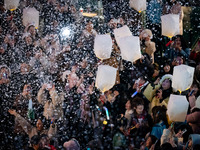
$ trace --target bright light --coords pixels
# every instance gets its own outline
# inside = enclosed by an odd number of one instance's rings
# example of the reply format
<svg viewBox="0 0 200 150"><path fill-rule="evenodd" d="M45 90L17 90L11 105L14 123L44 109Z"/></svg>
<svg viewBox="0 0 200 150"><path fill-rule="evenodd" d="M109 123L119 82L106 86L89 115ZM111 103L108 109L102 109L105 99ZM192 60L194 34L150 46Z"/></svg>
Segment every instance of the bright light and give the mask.
<svg viewBox="0 0 200 150"><path fill-rule="evenodd" d="M67 27L65 27L61 29L61 37L64 39L68 38L70 35L70 29Z"/></svg>

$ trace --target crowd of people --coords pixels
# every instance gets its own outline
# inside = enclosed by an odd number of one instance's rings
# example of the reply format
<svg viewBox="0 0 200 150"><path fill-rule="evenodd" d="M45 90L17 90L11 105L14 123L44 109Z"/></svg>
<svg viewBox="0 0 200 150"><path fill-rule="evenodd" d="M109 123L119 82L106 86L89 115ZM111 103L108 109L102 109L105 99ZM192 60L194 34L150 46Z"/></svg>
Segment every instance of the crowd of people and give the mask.
<svg viewBox="0 0 200 150"><path fill-rule="evenodd" d="M175 149L186 150L200 150L200 52L190 50L182 35L177 35L170 41L161 35L160 15L170 13L183 15L180 8L180 2L168 0L164 4L160 1L148 0L147 19L146 25L142 15L130 7L128 1L114 1L104 4L104 21L97 17L92 18L84 17L75 5L75 1L49 0L34 0L30 1L22 0L15 11L5 10L1 4L0 15L0 113L0 149L12 149L23 150L66 149L73 150L92 149L105 149L124 150L128 149L155 150L171 150ZM124 25L128 26L134 36L139 36L140 40L142 57L133 63L122 59L120 50L114 36L113 30ZM170 94L185 95L189 103L189 106L185 122L171 122L168 116L167 111ZM180 93L172 87L173 68L182 64L190 66L195 68L193 83L190 88ZM111 89L103 93L95 87L96 74L98 66L103 64L117 68L116 83ZM109 59L101 60L94 54L94 39L97 34L106 34L110 33L113 42L111 55ZM40 25L37 30L33 22L24 27L22 20L23 10L27 7L34 7L40 12ZM63 38L61 33L62 28L67 26L71 29L69 37Z"/></svg>

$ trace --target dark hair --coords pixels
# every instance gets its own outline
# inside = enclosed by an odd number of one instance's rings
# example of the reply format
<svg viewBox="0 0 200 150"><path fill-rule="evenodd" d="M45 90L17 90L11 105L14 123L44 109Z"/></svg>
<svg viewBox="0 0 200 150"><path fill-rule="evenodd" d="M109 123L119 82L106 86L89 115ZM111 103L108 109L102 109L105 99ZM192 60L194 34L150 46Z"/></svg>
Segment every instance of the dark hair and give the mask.
<svg viewBox="0 0 200 150"><path fill-rule="evenodd" d="M155 143L157 139L154 135L150 135L149 137L151 138L152 144L154 144Z"/></svg>
<svg viewBox="0 0 200 150"><path fill-rule="evenodd" d="M200 150L200 144L196 144L193 148L193 150Z"/></svg>
<svg viewBox="0 0 200 150"><path fill-rule="evenodd" d="M155 106L152 108L153 118L154 124L156 124L160 122L161 121L163 121L166 126L168 127L167 117L166 113L167 109L164 105L162 106Z"/></svg>
<svg viewBox="0 0 200 150"><path fill-rule="evenodd" d="M136 97L132 99L133 100L129 102L131 102L131 108L133 109L135 106L137 109L137 106L142 105L144 105L144 100L140 97Z"/></svg>
<svg viewBox="0 0 200 150"><path fill-rule="evenodd" d="M38 135L33 135L35 136L31 137L30 144L31 142L31 146L38 145L40 140L40 136Z"/></svg>
<svg viewBox="0 0 200 150"><path fill-rule="evenodd" d="M173 150L174 149L170 143L165 143L161 145L161 150Z"/></svg>
<svg viewBox="0 0 200 150"><path fill-rule="evenodd" d="M174 41L178 38L180 38L181 44L182 49L184 49L188 48L188 45L187 45L185 40L182 35L177 35L171 39Z"/></svg>

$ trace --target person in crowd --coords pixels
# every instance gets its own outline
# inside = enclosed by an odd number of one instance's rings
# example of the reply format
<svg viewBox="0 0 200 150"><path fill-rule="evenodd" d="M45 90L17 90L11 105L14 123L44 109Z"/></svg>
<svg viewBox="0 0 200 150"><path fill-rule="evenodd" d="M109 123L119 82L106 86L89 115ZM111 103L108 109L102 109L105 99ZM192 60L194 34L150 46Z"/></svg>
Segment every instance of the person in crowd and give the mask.
<svg viewBox="0 0 200 150"><path fill-rule="evenodd" d="M193 149L196 145L200 143L200 135L198 134L191 134L189 137L188 141L185 147L184 146L184 150L188 150Z"/></svg>
<svg viewBox="0 0 200 150"><path fill-rule="evenodd" d="M17 118L18 121L23 129L28 135L30 140L31 140L31 139L34 135L38 135L47 134L50 139L57 133L57 128L53 120L52 122L49 128L50 129L44 129L44 125L43 123L45 122L41 121L44 119L38 118L36 125L36 127L33 126L26 120L13 109L9 109L9 113Z"/></svg>
<svg viewBox="0 0 200 150"><path fill-rule="evenodd" d="M174 62L175 65L177 60L178 59L174 59L178 57L178 56L182 58L183 58L183 60L187 62L190 54L190 50L187 45L184 39L183 40L183 36L179 35L178 35L173 38L173 42L171 43L170 47L165 50L165 56L164 54L165 59L169 60L170 62ZM180 66L181 62L181 61L179 61L178 63Z"/></svg>
<svg viewBox="0 0 200 150"><path fill-rule="evenodd" d="M37 98L38 102L43 105L44 109L43 115L44 115L46 119L50 119L50 120L54 118L55 119L62 119L63 117L62 103L63 101L62 96L57 94L57 92L53 83L44 83L38 93Z"/></svg>
<svg viewBox="0 0 200 150"><path fill-rule="evenodd" d="M150 101L150 107L149 112L151 112L153 107L156 106L160 106L164 105L166 108L169 100L170 93L171 95L173 91L172 84L172 75L168 74L167 74L165 75L159 80L159 77L154 83L155 87L151 87L153 86L150 84L147 86L143 93L146 98Z"/></svg>
<svg viewBox="0 0 200 150"><path fill-rule="evenodd" d="M188 124L189 122L189 124L192 128L194 134L200 134L200 123L198 118L200 117L200 96L196 99L195 104L195 106L191 108L191 113L187 115L186 120Z"/></svg>
<svg viewBox="0 0 200 150"><path fill-rule="evenodd" d="M80 146L78 141L77 140L73 138L74 139L70 139L70 140L65 142L63 146L66 150L72 150L70 149L76 150L80 150Z"/></svg>
<svg viewBox="0 0 200 150"><path fill-rule="evenodd" d="M140 34L140 38L142 45L143 49L142 47L142 52L145 53L147 53L152 61L153 64L154 62L154 53L156 50L155 43L150 40L154 37L153 36L151 30L147 29L143 30Z"/></svg>
<svg viewBox="0 0 200 150"><path fill-rule="evenodd" d="M147 138L145 142L144 141L144 145L141 145L140 150L149 150L153 149L154 146L157 140L157 138L153 135L149 135L145 138Z"/></svg>
<svg viewBox="0 0 200 150"><path fill-rule="evenodd" d="M154 124L152 128L151 135L153 135L158 139L160 139L163 133L163 130L167 128L168 126L166 111L167 110L165 106L154 106L152 109L152 114L153 122Z"/></svg>
<svg viewBox="0 0 200 150"><path fill-rule="evenodd" d="M147 111L144 110L144 103L143 99L136 97L135 97L132 102L133 113L131 117L131 121L129 125L128 129L130 140L130 145L134 145L135 148L140 148L141 145L140 145L144 140L146 134L150 131L152 123L151 124L151 119L150 115L148 115Z"/></svg>

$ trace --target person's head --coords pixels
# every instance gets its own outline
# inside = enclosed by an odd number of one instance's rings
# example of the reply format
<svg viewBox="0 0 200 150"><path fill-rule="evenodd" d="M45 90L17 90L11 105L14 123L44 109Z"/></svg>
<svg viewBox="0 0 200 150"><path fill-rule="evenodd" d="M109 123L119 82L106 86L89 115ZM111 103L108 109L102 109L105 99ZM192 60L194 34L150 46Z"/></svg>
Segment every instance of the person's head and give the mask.
<svg viewBox="0 0 200 150"><path fill-rule="evenodd" d="M39 135L34 135L31 139L30 144L31 142L31 146L32 146L34 150L38 150L39 146L40 139Z"/></svg>
<svg viewBox="0 0 200 150"><path fill-rule="evenodd" d="M132 104L134 111L134 113L139 114L139 115L143 113L144 109L144 103L143 99L139 97L135 97L133 100Z"/></svg>
<svg viewBox="0 0 200 150"><path fill-rule="evenodd" d="M42 119L38 119L36 125L38 131L42 131L43 129L43 124Z"/></svg>
<svg viewBox="0 0 200 150"><path fill-rule="evenodd" d="M49 147L47 146L51 143L50 142L48 135L44 134L42 134L40 138L39 144L39 148L42 149L44 149L45 147Z"/></svg>
<svg viewBox="0 0 200 150"><path fill-rule="evenodd" d="M94 26L92 22L90 20L86 25L86 30L90 32L92 31Z"/></svg>
<svg viewBox="0 0 200 150"><path fill-rule="evenodd" d="M172 86L172 75L171 74L167 74L163 76L162 77L160 81L161 86L163 90L166 90L171 88Z"/></svg>
<svg viewBox="0 0 200 150"><path fill-rule="evenodd" d="M174 40L174 45L177 46L182 47L182 49L188 48L188 47L185 40L184 39L182 35L178 35L176 36L171 40Z"/></svg>
<svg viewBox="0 0 200 150"><path fill-rule="evenodd" d="M161 145L161 150L173 150L173 148L171 144L169 143L165 143Z"/></svg>
<svg viewBox="0 0 200 150"><path fill-rule="evenodd" d="M164 68L163 66L164 73L170 73L171 67L169 63L165 63Z"/></svg>
<svg viewBox="0 0 200 150"><path fill-rule="evenodd" d="M131 101L129 100L128 100L125 105L126 110L131 110L132 109L131 105Z"/></svg>
<svg viewBox="0 0 200 150"><path fill-rule="evenodd" d="M9 69L6 65L2 65L1 67L0 65L0 79L5 78L3 79L8 79L11 75L10 67Z"/></svg>
<svg viewBox="0 0 200 150"><path fill-rule="evenodd" d="M80 146L77 140L76 139L72 139L68 141L63 144L63 146L65 149L66 150L80 150Z"/></svg>
<svg viewBox="0 0 200 150"><path fill-rule="evenodd" d="M31 35L35 35L36 33L35 26L34 25L30 25L27 30L27 33L28 31Z"/></svg>
<svg viewBox="0 0 200 150"><path fill-rule="evenodd" d="M152 115L151 113L153 120L154 124L156 124L162 121L166 124L164 125L168 125L167 118L167 113L166 115L167 108L164 106L154 106L152 109Z"/></svg>
<svg viewBox="0 0 200 150"><path fill-rule="evenodd" d="M31 85L29 84L25 84L23 88L23 95L25 96L26 95L30 95L32 91Z"/></svg>
<svg viewBox="0 0 200 150"><path fill-rule="evenodd" d="M150 148L156 141L157 139L154 135L150 135L147 139L145 145L146 143L146 147Z"/></svg>

